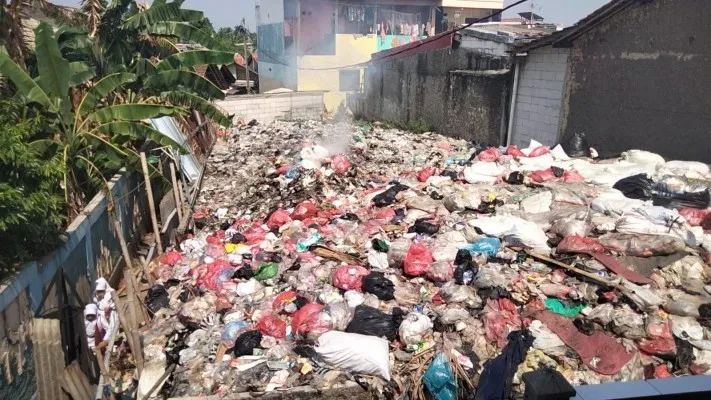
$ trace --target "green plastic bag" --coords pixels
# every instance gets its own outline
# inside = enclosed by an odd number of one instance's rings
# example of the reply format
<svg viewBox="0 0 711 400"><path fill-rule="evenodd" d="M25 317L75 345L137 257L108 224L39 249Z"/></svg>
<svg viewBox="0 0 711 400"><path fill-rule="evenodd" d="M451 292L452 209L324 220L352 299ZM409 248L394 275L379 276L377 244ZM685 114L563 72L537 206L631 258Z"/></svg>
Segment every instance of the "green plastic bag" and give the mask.
<svg viewBox="0 0 711 400"><path fill-rule="evenodd" d="M586 305L582 304L572 307L564 305L559 299L553 298L549 298L545 300L545 305L547 309L557 314L562 315L566 317L571 318L575 317L580 311L586 307Z"/></svg>
<svg viewBox="0 0 711 400"><path fill-rule="evenodd" d="M445 357L443 353L439 353L434 359L426 371L423 377L423 381L426 387L435 400L457 400L457 384L449 362Z"/></svg>
<svg viewBox="0 0 711 400"><path fill-rule="evenodd" d="M279 268L278 264L274 263L264 263L258 268L254 275L254 278L259 281L267 280L273 278L278 272Z"/></svg>

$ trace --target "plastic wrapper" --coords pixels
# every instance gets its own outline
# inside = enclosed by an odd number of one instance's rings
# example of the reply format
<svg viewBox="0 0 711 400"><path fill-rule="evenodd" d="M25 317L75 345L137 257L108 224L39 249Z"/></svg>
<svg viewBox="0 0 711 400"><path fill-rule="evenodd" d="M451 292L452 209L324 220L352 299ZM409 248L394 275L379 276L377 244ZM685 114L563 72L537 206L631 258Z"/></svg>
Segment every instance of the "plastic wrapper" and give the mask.
<svg viewBox="0 0 711 400"><path fill-rule="evenodd" d="M424 337L428 334L432 332L432 328L433 326L431 320L426 315L414 312L410 312L402 322L399 328L399 336L401 342L407 345L416 345L423 341Z"/></svg>
<svg viewBox="0 0 711 400"><path fill-rule="evenodd" d="M404 273L410 276L418 276L427 274L431 264L434 260L430 251L426 244L422 243L415 243L410 246L404 259Z"/></svg>
<svg viewBox="0 0 711 400"><path fill-rule="evenodd" d="M323 333L318 339L318 345L315 350L325 362L333 366L353 373L377 376L389 382L390 378L389 345L387 341L378 337L334 331Z"/></svg>
<svg viewBox="0 0 711 400"><path fill-rule="evenodd" d="M597 238L598 241L605 249L620 252L632 256L639 256L643 257L660 256L675 254L684 251L686 246L683 240L675 236L661 235L638 234L610 233Z"/></svg>
<svg viewBox="0 0 711 400"><path fill-rule="evenodd" d="M404 238L399 238L392 242L388 251L388 259L390 267L397 267L401 266L405 258L412 243L409 239L402 237Z"/></svg>
<svg viewBox="0 0 711 400"><path fill-rule="evenodd" d="M368 275L369 271L365 268L360 266L344 266L336 269L333 275L333 286L343 290L361 290L363 277Z"/></svg>
<svg viewBox="0 0 711 400"><path fill-rule="evenodd" d="M633 339L641 339L646 337L646 330L644 320L642 316L629 308L630 307L622 307L614 310L612 314L612 328L613 332L622 337Z"/></svg>

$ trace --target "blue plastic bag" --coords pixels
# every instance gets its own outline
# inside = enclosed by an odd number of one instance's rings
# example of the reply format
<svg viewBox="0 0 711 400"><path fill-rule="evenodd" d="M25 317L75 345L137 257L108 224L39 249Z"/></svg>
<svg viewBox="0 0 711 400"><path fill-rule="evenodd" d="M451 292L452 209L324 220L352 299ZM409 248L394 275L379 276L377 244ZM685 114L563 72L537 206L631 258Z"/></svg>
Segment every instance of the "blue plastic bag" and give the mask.
<svg viewBox="0 0 711 400"><path fill-rule="evenodd" d="M484 254L489 257L493 257L498 253L501 248L501 242L498 238L490 237L487 237L480 239L473 243L465 246L462 248L474 253Z"/></svg>
<svg viewBox="0 0 711 400"><path fill-rule="evenodd" d="M236 340L249 326L248 322L242 321L234 321L226 324L222 333L221 339L226 345L230 346L234 346Z"/></svg>
<svg viewBox="0 0 711 400"><path fill-rule="evenodd" d="M426 387L436 400L457 400L457 385L450 365L443 353L439 353L434 359L424 374L423 380Z"/></svg>

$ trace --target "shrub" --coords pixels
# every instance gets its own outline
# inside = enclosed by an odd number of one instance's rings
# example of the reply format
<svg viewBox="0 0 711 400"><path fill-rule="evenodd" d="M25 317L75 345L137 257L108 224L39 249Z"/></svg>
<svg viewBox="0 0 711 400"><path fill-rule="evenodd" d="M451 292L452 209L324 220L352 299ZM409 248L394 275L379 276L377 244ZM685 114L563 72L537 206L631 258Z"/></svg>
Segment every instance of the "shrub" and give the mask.
<svg viewBox="0 0 711 400"><path fill-rule="evenodd" d="M29 109L20 103L0 100L0 279L12 271L23 262L31 260L48 252L56 246L63 221L64 204L60 184L63 176L60 163L44 118L39 115L29 115Z"/></svg>

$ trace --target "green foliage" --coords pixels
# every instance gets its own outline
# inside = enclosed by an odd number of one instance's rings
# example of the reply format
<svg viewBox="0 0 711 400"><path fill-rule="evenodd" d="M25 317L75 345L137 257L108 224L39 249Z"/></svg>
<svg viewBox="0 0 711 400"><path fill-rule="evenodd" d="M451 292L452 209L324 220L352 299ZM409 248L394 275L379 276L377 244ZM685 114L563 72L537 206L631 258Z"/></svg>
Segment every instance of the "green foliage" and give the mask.
<svg viewBox="0 0 711 400"><path fill-rule="evenodd" d="M29 112L21 102L0 101L0 171L0 249L0 279L20 263L42 255L52 248L58 241L60 229L63 223L64 206L60 186L62 175L61 163L54 150L46 130L48 122L40 115L24 114Z"/></svg>
<svg viewBox="0 0 711 400"><path fill-rule="evenodd" d="M434 129L432 125L423 120L419 120L411 122L407 125L406 129L414 133L419 133L432 132Z"/></svg>
<svg viewBox="0 0 711 400"><path fill-rule="evenodd" d="M239 43L252 43L252 48L257 48L257 37L256 33L250 32L246 27L246 23L244 19L242 19L241 23L233 28L231 27L221 27L216 31L212 30L212 25L205 28L211 30L216 41L219 42L221 49L235 53L243 54L244 50L243 46Z"/></svg>

